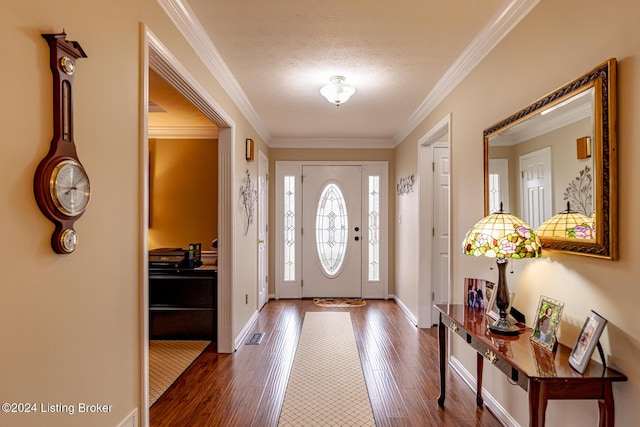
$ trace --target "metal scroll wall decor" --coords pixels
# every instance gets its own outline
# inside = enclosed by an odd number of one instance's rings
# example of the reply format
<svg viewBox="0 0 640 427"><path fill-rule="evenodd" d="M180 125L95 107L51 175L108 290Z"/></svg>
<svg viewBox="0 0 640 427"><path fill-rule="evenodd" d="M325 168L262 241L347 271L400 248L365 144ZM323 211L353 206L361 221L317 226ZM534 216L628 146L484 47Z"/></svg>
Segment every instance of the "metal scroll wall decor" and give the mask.
<svg viewBox="0 0 640 427"><path fill-rule="evenodd" d="M588 165L584 169L579 171L579 175L567 185L566 190L563 195L563 199L569 202L572 209L586 216L591 216L593 213L593 204L592 195L593 193L591 169Z"/></svg>
<svg viewBox="0 0 640 427"><path fill-rule="evenodd" d="M249 170L247 170L246 175L240 188L240 193L242 201L242 208L246 218L245 237L248 233L249 227L253 222L254 217L255 213L255 206L257 199L257 191L253 182L252 182Z"/></svg>
<svg viewBox="0 0 640 427"><path fill-rule="evenodd" d="M413 174L410 175L405 177L401 178L399 183L397 185L397 193L400 197L401 196L405 195L411 192L413 192L414 182L415 184L415 178Z"/></svg>

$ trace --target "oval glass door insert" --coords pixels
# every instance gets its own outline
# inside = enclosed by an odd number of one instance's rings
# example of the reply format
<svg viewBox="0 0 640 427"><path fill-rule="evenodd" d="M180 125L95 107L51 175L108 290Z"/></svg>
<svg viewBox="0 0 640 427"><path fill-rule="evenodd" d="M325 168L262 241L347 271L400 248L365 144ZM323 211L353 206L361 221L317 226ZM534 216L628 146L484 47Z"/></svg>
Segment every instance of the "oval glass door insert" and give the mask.
<svg viewBox="0 0 640 427"><path fill-rule="evenodd" d="M346 204L343 193L339 187L333 183L329 183L324 188L320 196L316 217L316 244L319 261L326 275L330 277L335 277L339 272L345 260L348 235L348 216Z"/></svg>

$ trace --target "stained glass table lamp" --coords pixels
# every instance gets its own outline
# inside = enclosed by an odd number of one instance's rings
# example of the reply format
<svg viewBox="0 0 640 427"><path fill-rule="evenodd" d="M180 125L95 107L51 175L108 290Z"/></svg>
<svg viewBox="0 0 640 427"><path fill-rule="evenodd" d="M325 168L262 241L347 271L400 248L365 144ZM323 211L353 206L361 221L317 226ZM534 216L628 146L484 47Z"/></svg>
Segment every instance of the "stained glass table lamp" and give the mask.
<svg viewBox="0 0 640 427"><path fill-rule="evenodd" d="M531 226L515 216L502 211L502 205L500 210L479 220L467 233L462 245L463 253L467 255L495 258L498 266L498 287L496 297L496 305L499 310L499 319L489 325L489 330L493 333L504 335L515 335L519 333L519 328L511 323L507 316L507 309L509 305L509 293L506 278L506 267L508 259L539 258L541 254L541 243Z"/></svg>

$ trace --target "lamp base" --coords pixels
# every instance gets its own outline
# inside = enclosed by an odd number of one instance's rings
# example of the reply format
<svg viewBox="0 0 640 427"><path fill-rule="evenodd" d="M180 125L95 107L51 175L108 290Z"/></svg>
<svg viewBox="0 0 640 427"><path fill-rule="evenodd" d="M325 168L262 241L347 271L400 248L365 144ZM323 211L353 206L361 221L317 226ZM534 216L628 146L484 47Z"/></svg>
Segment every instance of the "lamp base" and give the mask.
<svg viewBox="0 0 640 427"><path fill-rule="evenodd" d="M520 332L520 328L513 324L508 320L504 318L500 318L488 326L489 332L500 335L518 335Z"/></svg>

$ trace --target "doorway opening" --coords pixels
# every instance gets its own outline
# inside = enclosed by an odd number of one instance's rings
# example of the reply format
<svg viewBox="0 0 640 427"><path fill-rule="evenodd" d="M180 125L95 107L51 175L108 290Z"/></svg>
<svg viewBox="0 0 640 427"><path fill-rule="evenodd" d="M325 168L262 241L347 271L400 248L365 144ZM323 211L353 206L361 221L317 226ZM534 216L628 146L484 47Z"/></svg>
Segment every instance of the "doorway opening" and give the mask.
<svg viewBox="0 0 640 427"><path fill-rule="evenodd" d="M148 266L149 192L150 175L148 121L149 87L149 69L151 69L171 85L195 106L218 127L218 155L216 161L218 165L218 215L217 228L218 232L217 285L217 352L222 353L232 353L235 348L232 325L232 269L233 263L232 232L235 228L235 221L232 214L234 203L232 195L235 151L233 140L235 123L151 31L145 27L142 38L141 91L141 149L140 153L141 163L140 187L142 196L140 209L141 215L140 257L142 290L141 295L141 335L142 339L141 348L142 402L149 402L149 270ZM142 407L142 425L147 425L149 416L148 405Z"/></svg>
<svg viewBox="0 0 640 427"><path fill-rule="evenodd" d="M419 220L419 257L418 286L418 327L427 328L437 323L435 311L432 304L449 302L451 297L450 226L450 175L451 115L449 114L425 135L418 142L419 198L420 215Z"/></svg>

